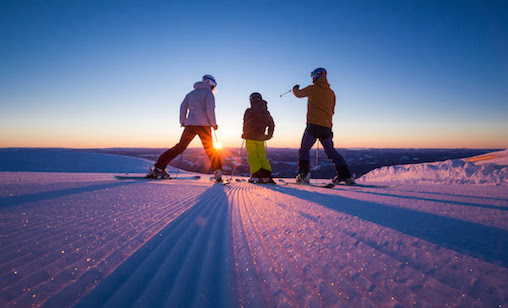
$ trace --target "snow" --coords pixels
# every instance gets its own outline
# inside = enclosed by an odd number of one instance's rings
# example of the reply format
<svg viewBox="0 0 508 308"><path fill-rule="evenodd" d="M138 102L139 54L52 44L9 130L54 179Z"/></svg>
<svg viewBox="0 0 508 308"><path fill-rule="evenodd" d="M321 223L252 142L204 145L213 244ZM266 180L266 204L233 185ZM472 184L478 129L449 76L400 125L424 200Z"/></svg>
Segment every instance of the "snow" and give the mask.
<svg viewBox="0 0 508 308"><path fill-rule="evenodd" d="M65 149L0 149L0 170L5 171L30 171L53 172L108 172L112 173L125 172L146 172L150 166L153 166L153 161L126 156L106 154L90 153Z"/></svg>
<svg viewBox="0 0 508 308"><path fill-rule="evenodd" d="M382 182L405 183L462 184L508 185L508 150L504 150L474 157L466 159L449 160L441 162L406 165L389 166L374 170L363 176L359 180L360 183L365 182Z"/></svg>
<svg viewBox="0 0 508 308"><path fill-rule="evenodd" d="M79 157L81 166L88 164L92 171L80 166L81 173L76 173L74 161L59 158L69 154L63 149L44 154L45 170L33 163L34 170L0 172L0 306L91 307L160 307L264 307L268 306L331 307L505 307L508 302L508 189L500 173L506 168L506 151L463 160L387 168L374 171L361 178L361 182L378 181L403 183L393 188L355 187L341 186L331 189L309 186L290 185L264 186L235 181L229 186L215 185L204 175L200 180L138 181L116 181L109 175L127 170L97 172L100 166L110 168L119 157L89 153ZM3 165L19 165L24 154L1 156ZM130 158L129 167L144 169L147 161Z"/></svg>

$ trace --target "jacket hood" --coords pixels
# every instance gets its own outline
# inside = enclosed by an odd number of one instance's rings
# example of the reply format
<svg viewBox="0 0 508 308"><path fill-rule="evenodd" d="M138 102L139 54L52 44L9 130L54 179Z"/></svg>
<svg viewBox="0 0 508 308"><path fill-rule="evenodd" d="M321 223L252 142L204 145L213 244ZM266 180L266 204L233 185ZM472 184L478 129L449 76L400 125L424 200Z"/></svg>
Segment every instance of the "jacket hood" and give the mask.
<svg viewBox="0 0 508 308"><path fill-rule="evenodd" d="M316 80L314 84L319 86L323 88L330 88L330 84L328 82L326 78L326 76L323 76Z"/></svg>
<svg viewBox="0 0 508 308"><path fill-rule="evenodd" d="M267 111L267 103L265 100L259 99L261 100L255 100L251 102L251 108L257 111Z"/></svg>
<svg viewBox="0 0 508 308"><path fill-rule="evenodd" d="M201 81L194 83L194 89L207 89L211 90L211 87L207 82Z"/></svg>

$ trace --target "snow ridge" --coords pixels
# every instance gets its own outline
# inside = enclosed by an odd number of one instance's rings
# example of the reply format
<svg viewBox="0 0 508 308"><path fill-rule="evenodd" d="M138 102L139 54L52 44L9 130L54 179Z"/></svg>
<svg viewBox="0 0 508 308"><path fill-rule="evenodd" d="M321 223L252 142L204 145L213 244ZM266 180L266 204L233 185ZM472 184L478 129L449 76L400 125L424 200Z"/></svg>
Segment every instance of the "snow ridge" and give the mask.
<svg viewBox="0 0 508 308"><path fill-rule="evenodd" d="M457 184L478 184L501 185L508 185L508 150L505 150L467 159L449 160L441 162L407 165L387 166L372 171L361 177L360 182L386 182L409 183Z"/></svg>
<svg viewBox="0 0 508 308"><path fill-rule="evenodd" d="M149 167L153 165L153 161L139 158L119 155L82 152L77 150L67 149L0 149L0 170L5 171L26 171L30 172L34 171L47 172L109 172L113 173L124 172L146 172Z"/></svg>

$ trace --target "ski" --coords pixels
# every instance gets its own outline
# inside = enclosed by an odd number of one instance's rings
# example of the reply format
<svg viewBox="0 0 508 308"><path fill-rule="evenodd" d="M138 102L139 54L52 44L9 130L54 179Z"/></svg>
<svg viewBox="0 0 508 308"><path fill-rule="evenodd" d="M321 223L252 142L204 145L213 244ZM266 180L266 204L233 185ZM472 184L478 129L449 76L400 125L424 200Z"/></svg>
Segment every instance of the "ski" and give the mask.
<svg viewBox="0 0 508 308"><path fill-rule="evenodd" d="M373 188L393 188L398 186L402 184L384 185L379 185L363 184L359 184L357 183L353 185L348 185L341 183L340 184L336 184L334 185L341 186L347 186L356 187Z"/></svg>
<svg viewBox="0 0 508 308"><path fill-rule="evenodd" d="M111 175L114 179L121 180L150 180L154 181L169 180L197 180L201 178L200 176L185 176L172 178L162 179L147 178L146 176L133 176L123 175L125 176L119 175Z"/></svg>
<svg viewBox="0 0 508 308"><path fill-rule="evenodd" d="M247 183L252 184L264 186L262 185L273 186L277 185L277 183L273 182L275 183L271 183L255 182L247 181Z"/></svg>
<svg viewBox="0 0 508 308"><path fill-rule="evenodd" d="M278 179L278 181L284 185L292 185L309 186L325 188L333 188L335 185L332 183L325 183L327 184L321 183L308 183L290 182L286 181L282 179Z"/></svg>
<svg viewBox="0 0 508 308"><path fill-rule="evenodd" d="M231 184L231 181L228 180L224 181L217 182L215 179L215 177L210 177L209 179L210 181L215 183L216 184L228 185Z"/></svg>
<svg viewBox="0 0 508 308"><path fill-rule="evenodd" d="M318 187L327 188L350 187L374 188L393 188L398 186L402 184L384 185L359 184L357 183L352 185L348 185L344 183L338 183L340 184L330 182L326 184L322 183L321 184L317 183L307 183L289 182L282 179L277 180L282 183L284 184L282 185L304 185Z"/></svg>
<svg viewBox="0 0 508 308"><path fill-rule="evenodd" d="M251 181L244 179L238 179L238 178L234 180L238 183L244 182L243 183L255 184L260 185L267 185L271 186L269 185L275 186L273 185L278 185L278 184L274 182L272 183L251 182ZM234 181L230 181L228 182L232 182Z"/></svg>
<svg viewBox="0 0 508 308"><path fill-rule="evenodd" d="M269 180L271 179L267 178L266 182L265 180L264 182L262 178L258 178L252 177L246 180L246 181L251 184L266 185L276 185L278 184L273 181L273 177L271 183Z"/></svg>

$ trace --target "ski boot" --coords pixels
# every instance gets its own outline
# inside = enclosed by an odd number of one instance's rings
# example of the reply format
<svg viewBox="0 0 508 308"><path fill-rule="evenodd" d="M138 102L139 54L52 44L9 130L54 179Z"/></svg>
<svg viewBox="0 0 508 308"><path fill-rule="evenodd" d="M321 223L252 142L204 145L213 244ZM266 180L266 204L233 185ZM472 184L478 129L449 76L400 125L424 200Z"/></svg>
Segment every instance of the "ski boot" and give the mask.
<svg viewBox="0 0 508 308"><path fill-rule="evenodd" d="M214 174L214 178L216 183L220 183L223 182L222 177L222 170L218 169L216 170L215 170L213 174Z"/></svg>
<svg viewBox="0 0 508 308"><path fill-rule="evenodd" d="M257 171L253 173L252 173L250 178L249 181L248 179L249 183L263 184L263 180L262 178L264 173L263 173L262 169L261 169Z"/></svg>
<svg viewBox="0 0 508 308"><path fill-rule="evenodd" d="M296 180L297 183L309 183L311 175L311 173L309 172L304 172L306 173L301 173L297 175Z"/></svg>
<svg viewBox="0 0 508 308"><path fill-rule="evenodd" d="M171 179L170 175L163 169L155 167L150 167L148 174L145 176L146 178L155 179Z"/></svg>
<svg viewBox="0 0 508 308"><path fill-rule="evenodd" d="M276 184L276 183L273 179L272 177L266 177L268 178L264 178L260 179L262 180L262 183L269 184Z"/></svg>
<svg viewBox="0 0 508 308"><path fill-rule="evenodd" d="M276 184L274 180L273 179L272 172L268 170L262 168L261 170L260 168L261 175L261 179L262 183L267 184Z"/></svg>
<svg viewBox="0 0 508 308"><path fill-rule="evenodd" d="M338 176L335 177L332 181L332 183L341 185L339 184L343 183L344 185L351 186L356 185L356 184L355 180L356 176L354 173L351 177L347 178L341 178Z"/></svg>
<svg viewBox="0 0 508 308"><path fill-rule="evenodd" d="M262 178L256 177L251 176L248 181L250 183L260 184L263 183L262 180Z"/></svg>

